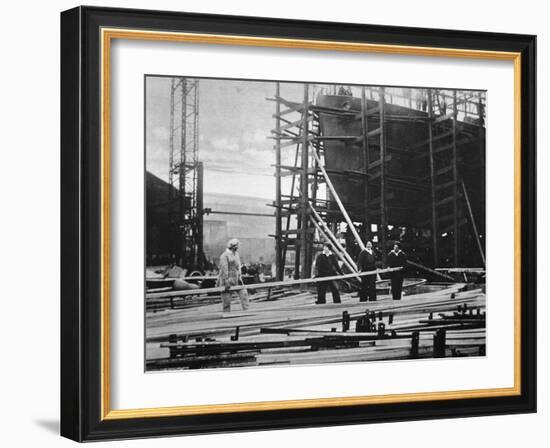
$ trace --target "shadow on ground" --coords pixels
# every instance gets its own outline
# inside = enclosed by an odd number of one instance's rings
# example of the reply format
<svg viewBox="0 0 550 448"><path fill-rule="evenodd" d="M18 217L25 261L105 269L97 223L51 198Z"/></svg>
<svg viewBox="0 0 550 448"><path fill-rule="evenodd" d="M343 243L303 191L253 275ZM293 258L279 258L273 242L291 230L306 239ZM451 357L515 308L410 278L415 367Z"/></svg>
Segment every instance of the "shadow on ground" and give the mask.
<svg viewBox="0 0 550 448"><path fill-rule="evenodd" d="M33 422L37 425L42 428L48 432L56 434L59 434L60 430L60 425L58 420L50 419L38 419Z"/></svg>

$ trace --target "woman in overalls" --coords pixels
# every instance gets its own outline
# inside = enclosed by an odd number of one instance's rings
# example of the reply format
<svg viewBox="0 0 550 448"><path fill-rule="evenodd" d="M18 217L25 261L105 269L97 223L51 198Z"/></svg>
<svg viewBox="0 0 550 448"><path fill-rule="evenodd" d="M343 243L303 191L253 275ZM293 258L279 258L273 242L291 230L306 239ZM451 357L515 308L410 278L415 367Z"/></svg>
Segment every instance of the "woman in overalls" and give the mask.
<svg viewBox="0 0 550 448"><path fill-rule="evenodd" d="M243 284L241 276L241 264L238 252L239 241L236 239L231 239L227 245L227 249L221 254L219 262L219 274L217 282L217 286L222 286L226 288L221 294L223 306L223 312L230 312L231 308L232 292L229 290L231 286L235 286ZM249 302L247 290L244 288L238 291L241 304L243 310L247 310L249 306Z"/></svg>

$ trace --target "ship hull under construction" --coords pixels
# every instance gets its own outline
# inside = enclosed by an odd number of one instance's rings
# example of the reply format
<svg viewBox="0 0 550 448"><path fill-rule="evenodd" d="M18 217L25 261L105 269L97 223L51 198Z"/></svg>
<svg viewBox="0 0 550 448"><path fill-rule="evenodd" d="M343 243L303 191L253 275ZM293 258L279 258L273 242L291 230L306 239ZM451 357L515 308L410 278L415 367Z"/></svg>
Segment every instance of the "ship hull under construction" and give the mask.
<svg viewBox="0 0 550 448"><path fill-rule="evenodd" d="M394 229L391 240L410 240L409 248L419 252L417 256L432 265L431 255L421 253L421 247L431 247L433 243L432 231L436 231L439 248L438 265L483 266L470 221L474 219L481 240L485 238L485 170L484 153L485 127L479 122L443 120L434 129L430 140L429 117L427 111L388 103L384 104L384 135L375 132L380 128L380 105L378 100L365 99L363 107L361 98L339 95L320 95L317 99L321 138L323 142L325 168L342 202L353 220L368 225L365 235L371 234L372 223L380 227L383 221ZM454 207L454 196L456 194L459 258L454 261L452 250ZM434 199L437 206L436 229L434 229L431 203L432 188L436 189ZM380 138L384 139L384 163L382 163ZM463 190L477 193L468 195L470 211ZM337 212L337 207L333 201L330 209ZM431 176L431 163L436 165ZM362 108L366 110L362 121ZM457 157L453 161L453 149ZM383 207L381 201L382 193L384 197ZM329 212L326 219L332 219ZM406 233L400 236L404 228Z"/></svg>

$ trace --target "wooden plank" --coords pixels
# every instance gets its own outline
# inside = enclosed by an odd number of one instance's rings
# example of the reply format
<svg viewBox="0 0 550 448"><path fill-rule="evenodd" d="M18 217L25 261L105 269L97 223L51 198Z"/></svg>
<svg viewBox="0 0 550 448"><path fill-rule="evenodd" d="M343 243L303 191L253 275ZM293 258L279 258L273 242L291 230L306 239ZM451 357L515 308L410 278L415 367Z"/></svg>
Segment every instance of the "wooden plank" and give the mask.
<svg viewBox="0 0 550 448"><path fill-rule="evenodd" d="M443 274L442 273L427 267L419 263L411 261L412 260L407 260L407 263L418 268L426 271L445 279L452 281L454 281L454 278L450 276Z"/></svg>
<svg viewBox="0 0 550 448"><path fill-rule="evenodd" d="M295 110L299 110L302 109L304 105L300 101L300 103L284 99L285 98L279 97L275 97L277 98L266 98L267 101L279 101L287 107L290 108L299 108ZM313 105L314 104L310 103L309 102L308 107L312 107Z"/></svg>
<svg viewBox="0 0 550 448"><path fill-rule="evenodd" d="M317 136L313 138L313 140L318 141L354 141L358 139L358 137L356 136Z"/></svg>
<svg viewBox="0 0 550 448"><path fill-rule="evenodd" d="M477 267L479 268L437 268L435 269L439 271L454 272L461 273L465 272L468 273L485 273L485 268L481 267Z"/></svg>
<svg viewBox="0 0 550 448"><path fill-rule="evenodd" d="M432 139L429 138L418 143L407 148L409 150L415 149L429 144L431 142L430 141L434 143L437 141L450 136L452 135L452 131L448 131L441 134L436 135L431 138ZM431 97L429 97L430 101ZM425 154L420 154L423 155Z"/></svg>
<svg viewBox="0 0 550 448"><path fill-rule="evenodd" d="M437 124L447 120L454 117L454 111L452 111L440 117L439 117L434 120L434 124Z"/></svg>
<svg viewBox="0 0 550 448"><path fill-rule="evenodd" d="M364 172L353 170L345 170L329 169L325 169L328 174L339 176L344 176L348 177L350 176L354 176L362 178L369 177L370 179L371 175L369 174L365 174Z"/></svg>
<svg viewBox="0 0 550 448"><path fill-rule="evenodd" d="M298 144L299 138L296 137L291 140L287 141L281 143L280 146L281 149L286 147L293 146Z"/></svg>
<svg viewBox="0 0 550 448"><path fill-rule="evenodd" d="M444 174L453 170L453 166L449 165L449 166L436 170L435 173L436 176L443 174Z"/></svg>
<svg viewBox="0 0 550 448"><path fill-rule="evenodd" d="M304 121L303 118L300 118L300 119L293 122L291 122L280 127L280 131L284 131L298 126L303 125ZM309 117L306 117L307 122L308 122L312 121L313 117L311 116L307 116Z"/></svg>
<svg viewBox="0 0 550 448"><path fill-rule="evenodd" d="M371 162L368 167L369 170L376 168L379 168L381 164L381 159L378 159L378 160ZM392 159L392 158L391 154L387 154L384 158L384 159L386 163L391 161Z"/></svg>
<svg viewBox="0 0 550 448"><path fill-rule="evenodd" d="M449 187L454 185L456 183L453 181L449 181L442 184L436 185L435 188L437 190L441 190Z"/></svg>
<svg viewBox="0 0 550 448"><path fill-rule="evenodd" d="M172 311L168 317L171 321L182 323L181 316L187 316L185 323L186 331L192 331L191 322L196 321L198 330L203 333L210 328L219 330L221 325L233 330L233 325L240 325L241 329L251 325L255 326L266 325L288 328L296 327L300 322L307 326L336 323L341 321L341 311L346 310L350 311L351 320L364 315L365 307L375 311L381 310L395 315L405 313L411 316L417 316L416 319L427 317L428 313L435 310L446 311L455 311L457 304L467 303L472 306L484 305L484 296L479 297L457 292L464 284L455 284L442 291L407 297L407 302L379 301L365 304L359 302L349 294L342 294L343 303L338 305L328 304L321 307L311 307L316 296L308 292L289 297L283 302L290 305L285 306L281 303L268 304L255 303L253 312L244 315L237 313L233 314L231 319L222 325L219 321L220 315L219 304L203 306L192 311ZM167 316L163 316L148 318L148 328L156 322L165 327ZM288 319L281 321L281 317L285 313L291 313ZM457 294L454 299L449 298L452 293ZM208 314L207 310L217 310ZM298 306L303 303L303 307Z"/></svg>
<svg viewBox="0 0 550 448"><path fill-rule="evenodd" d="M346 308L352 317L364 315L365 307L375 311L382 310L384 314L388 313L401 314L406 313L409 317L426 318L431 311L439 310L456 311L458 305L465 303L472 308L484 305L484 296L480 289L462 292L459 291L466 284L462 283L454 283L441 290L407 296L402 302L394 302L383 298L377 302L361 303L350 293L342 294L342 304L337 306L332 304L321 307L311 307L312 302L315 298L315 294L307 291L301 293L295 290L286 291L291 295L285 301L272 303L266 302L254 304L254 310L249 311L250 317L244 317L253 320L261 316L276 316L280 312L290 312L300 319L304 317L315 319L322 317L334 317L341 318L341 311ZM212 324L217 325L215 320L221 318L218 305L202 305L190 310L170 312L170 316L155 316L149 323L165 321L167 317L181 322L181 318L185 316L191 319L212 319ZM240 323L244 323L243 318L239 316ZM451 298L451 294L455 294L455 298Z"/></svg>
<svg viewBox="0 0 550 448"><path fill-rule="evenodd" d="M234 291L238 291L242 289L252 289L271 288L281 286L289 286L305 284L313 284L326 281L341 280L362 276L377 275L384 273L394 272L403 269L399 267L400 268L389 268L350 274L339 275L335 276L302 279L282 281L244 285L231 286L230 288L220 287L202 289L198 289L182 291L176 291L165 293L146 294L146 298L167 297L173 297L189 295L209 294L215 292ZM445 274L438 273L441 277Z"/></svg>
<svg viewBox="0 0 550 448"><path fill-rule="evenodd" d="M453 224L446 227L441 228L440 231L443 233L448 232L455 229L455 225L453 222ZM464 218L457 221L456 225L459 226L459 227L465 225L467 222L468 221Z"/></svg>
<svg viewBox="0 0 550 448"><path fill-rule="evenodd" d="M356 111L355 111L348 109L325 106L316 105L312 104L310 107L310 109L316 112L321 113L337 115L349 116L352 117L356 115Z"/></svg>
<svg viewBox="0 0 550 448"><path fill-rule="evenodd" d="M439 153L447 150L455 148L455 144L451 143L436 148L435 150L434 148L434 153ZM470 138L465 138L456 142L456 146L460 146L468 143L472 141L472 139Z"/></svg>
<svg viewBox="0 0 550 448"><path fill-rule="evenodd" d="M441 206L455 201L455 197L456 196L452 195L440 200L439 199L436 203L436 206ZM454 182L453 180L453 184L454 186ZM454 214L453 217L454 219Z"/></svg>
<svg viewBox="0 0 550 448"><path fill-rule="evenodd" d="M366 110L366 115L372 115L378 113L380 111L380 107L378 106L376 106L370 109Z"/></svg>
<svg viewBox="0 0 550 448"><path fill-rule="evenodd" d="M295 106L289 107L286 109L282 110L278 113L273 114L272 117L276 119L289 114L289 113L296 112L300 111L303 106L300 102L300 104L296 104ZM280 105L280 101L276 102Z"/></svg>
<svg viewBox="0 0 550 448"><path fill-rule="evenodd" d="M283 235L294 234L300 234L305 231L305 232L313 234L314 233L314 229L313 228L309 228L307 229L297 229L281 230L281 234Z"/></svg>
<svg viewBox="0 0 550 448"><path fill-rule="evenodd" d="M196 318L183 321L176 316L185 314L189 315L190 310L172 312L173 316L171 326L166 323L166 317L158 316L163 325L153 329L148 319L147 343L149 344L155 341L166 341L170 334L181 332L181 328L185 328L185 335L189 336L224 337L228 338L234 334L235 326L240 325L240 337L249 337L255 340L269 340L277 335L260 335L259 330L263 325L271 328L312 329L319 328L327 330L336 327L340 328L342 310L350 309L350 304L317 306L311 306L315 297L310 294L307 299L310 305L306 305L303 309L289 307L286 312L291 320L285 320L285 309L276 310L276 303L263 302L265 306L269 306L273 311L266 310L250 315L243 315L239 317L219 320L219 313L211 316L196 314ZM353 313L350 317L355 318L364 315L365 304L372 310L384 309L384 317L389 309L388 304L392 301L383 301L378 303L368 304L354 303L355 308L362 311ZM442 307L437 300L430 299L431 306L417 296L422 303L415 303L413 307L420 310L422 306L431 310L437 308L454 309L458 299L446 300L451 304ZM390 306L395 316L410 309L411 305ZM467 334L468 330L461 327L456 329L456 333ZM419 326L418 321L409 323L403 322L406 328L414 325ZM219 303L215 305L209 305L208 309L214 307L219 309ZM427 311L421 315L427 317ZM479 335L479 328L474 330ZM260 306L261 302L255 305ZM387 321L386 316L383 321Z"/></svg>
<svg viewBox="0 0 550 448"><path fill-rule="evenodd" d="M367 138L376 137L374 136L379 136L382 132L382 128L377 128L373 130L372 130L367 133Z"/></svg>

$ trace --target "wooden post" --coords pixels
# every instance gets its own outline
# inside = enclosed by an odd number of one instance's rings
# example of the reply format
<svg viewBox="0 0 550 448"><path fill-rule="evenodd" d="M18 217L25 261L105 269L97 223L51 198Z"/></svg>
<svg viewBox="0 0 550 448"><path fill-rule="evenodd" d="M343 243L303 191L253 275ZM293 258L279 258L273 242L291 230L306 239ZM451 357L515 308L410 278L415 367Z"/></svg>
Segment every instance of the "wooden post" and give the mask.
<svg viewBox="0 0 550 448"><path fill-rule="evenodd" d="M478 130L479 148L479 164L481 168L481 188L480 195L482 199L483 208L485 207L486 187L486 176L485 153L485 140L484 136L486 135L484 131L485 127L484 122L484 110L483 97L484 93L479 92L478 106L479 124ZM485 229L485 216L480 223L480 226ZM484 235L485 235L485 230L482 230Z"/></svg>
<svg viewBox="0 0 550 448"><path fill-rule="evenodd" d="M348 311L343 311L342 316L342 330L343 332L347 332L350 328L350 316Z"/></svg>
<svg viewBox="0 0 550 448"><path fill-rule="evenodd" d="M435 167L433 141L433 129L432 127L433 113L432 94L431 89L427 89L428 113L428 133L429 155L431 186L431 203L432 225L432 235L433 257L433 266L437 267L439 258L438 251L438 231L437 222L436 199Z"/></svg>
<svg viewBox="0 0 550 448"><path fill-rule="evenodd" d="M290 196L291 200L294 200L294 193L296 182L296 173L294 170L292 177L290 192ZM284 275L284 264L286 264L287 245L286 241L282 246L282 254L281 258L283 263L283 277ZM295 149L294 166L296 167L298 163L300 142L297 142ZM290 228L291 219L293 214L289 211L286 222L286 230L288 231ZM296 258L299 258L297 253L295 248L295 254ZM290 203L289 210L292 206Z"/></svg>
<svg viewBox="0 0 550 448"><path fill-rule="evenodd" d="M309 85L304 83L303 104L301 131L302 142L301 163L300 186L300 213L301 217L300 228L300 278L307 278L309 275L309 265L308 260L310 253L308 249L308 212L309 196L308 173L309 151L308 124L309 106Z"/></svg>
<svg viewBox="0 0 550 448"><path fill-rule="evenodd" d="M179 262L180 266L186 267L188 259L187 254L187 249L186 232L181 227L186 217L186 210L185 199L186 195L185 174L187 168L186 164L187 134L187 79L182 77L181 86L182 84L181 99L181 105L180 136L180 153L178 169L179 183L178 187L179 195L178 197L179 201L178 223L177 223L180 240L179 239L180 249L180 257Z"/></svg>
<svg viewBox="0 0 550 448"><path fill-rule="evenodd" d="M203 213L204 205L203 201L204 181L204 171L203 162L197 162L196 175L196 182L197 180L196 188L197 192L196 201L197 214L196 219L196 251L195 256L196 260L195 262L197 267L204 267L205 260L203 246L203 223L204 211Z"/></svg>
<svg viewBox="0 0 550 448"><path fill-rule="evenodd" d="M174 117L175 93L175 86L176 82L174 77L171 81L170 106L170 133L169 146L170 150L169 155L169 179L168 200L168 217L170 236L169 234L170 250L170 257L179 257L179 248L177 227L174 222L175 219L174 214L174 175L173 171L174 161L174 155L175 135L174 131L175 125ZM177 247L174 252L173 247Z"/></svg>
<svg viewBox="0 0 550 448"><path fill-rule="evenodd" d="M280 92L280 83L276 82L276 132L275 141L276 163L275 173L276 181L276 208L275 212L276 216L275 242L276 246L275 250L276 278L279 281L283 279L284 267L284 261L282 258L282 228L281 205L281 138L280 140L281 125L280 112L281 114Z"/></svg>
<svg viewBox="0 0 550 448"><path fill-rule="evenodd" d="M238 325L235 329L235 334L232 336L230 338L231 341L237 341L239 340L239 336L240 328Z"/></svg>
<svg viewBox="0 0 550 448"><path fill-rule="evenodd" d="M385 266L387 261L386 238L387 223L386 218L386 176L385 161L386 155L385 116L385 87L380 87L379 93L380 139L380 168L381 172L380 179L380 226L378 234L379 234L380 244L382 251L383 262Z"/></svg>
<svg viewBox="0 0 550 448"><path fill-rule="evenodd" d="M457 161L457 141L456 137L457 127L457 94L455 89L453 92L453 107L452 130L452 151L453 185L453 241L454 263L455 266L459 266L459 246L458 223L458 184Z"/></svg>
<svg viewBox="0 0 550 448"><path fill-rule="evenodd" d="M362 87L361 96L361 109L362 131L363 164L364 172L365 176L364 181L364 232L365 241L370 239L370 223L368 213L368 168L369 164L368 132L368 120L367 111L368 105L366 99L365 87Z"/></svg>
<svg viewBox="0 0 550 448"><path fill-rule="evenodd" d="M311 199L315 204L317 199L318 187L318 164L316 159L313 156L311 160L313 167L313 175L311 193ZM320 122L317 121L314 116L312 121L310 134L320 135ZM322 143L319 141L310 141L311 147L311 151L318 154ZM311 200L307 203L311 204Z"/></svg>
<svg viewBox="0 0 550 448"><path fill-rule="evenodd" d="M295 248L294 271L294 279L299 279L301 272L301 267L300 263L301 259L301 238L300 240L301 234L297 233L295 241ZM296 215L297 229L301 229L302 227L301 223L302 219L300 211L298 210Z"/></svg>
<svg viewBox="0 0 550 448"><path fill-rule="evenodd" d="M418 357L419 351L419 331L414 331L412 334L411 341L411 345L410 358L415 359Z"/></svg>
<svg viewBox="0 0 550 448"><path fill-rule="evenodd" d="M466 188L463 180L461 180L462 191L464 195L471 221L474 234L482 260L484 267L486 266L486 261L478 230L475 221L473 213Z"/></svg>
<svg viewBox="0 0 550 448"><path fill-rule="evenodd" d="M442 328L437 330L433 337L433 354L434 358L441 358L445 357L446 345L446 330Z"/></svg>

